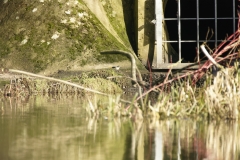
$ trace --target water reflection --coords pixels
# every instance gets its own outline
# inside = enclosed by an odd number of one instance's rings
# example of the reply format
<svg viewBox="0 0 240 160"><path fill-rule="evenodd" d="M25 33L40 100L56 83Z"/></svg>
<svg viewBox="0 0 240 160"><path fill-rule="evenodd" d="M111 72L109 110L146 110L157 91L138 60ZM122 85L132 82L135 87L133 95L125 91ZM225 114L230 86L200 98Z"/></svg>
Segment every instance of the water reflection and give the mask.
<svg viewBox="0 0 240 160"><path fill-rule="evenodd" d="M33 96L25 98L1 98L0 121L0 160L16 159L21 160L35 159L33 160L50 159L64 160L68 159L75 160L75 159L98 160L114 159L119 160L158 160L213 160L240 159L240 133L238 132L239 126L238 122L211 121L186 119L176 120L172 119L163 121L146 119L143 121L135 121L128 118L119 118L89 117L84 107L84 100L74 96L58 96L54 97L44 96Z"/></svg>
<svg viewBox="0 0 240 160"><path fill-rule="evenodd" d="M192 159L201 160L225 160L229 159L234 160L240 159L240 142L238 139L240 138L240 134L238 131L239 127L238 122L227 122L221 121L217 122L215 121L209 122L201 120L202 121L193 121L189 119L183 120L176 120L156 121L148 124L148 130L152 129L154 133L148 133L148 143L144 138L145 144L148 148L144 147L145 153L149 148L153 148L146 153L151 155L151 159L160 160L168 160L172 159L181 160L194 160ZM144 159L150 159L146 154ZM144 142L140 138L139 141Z"/></svg>

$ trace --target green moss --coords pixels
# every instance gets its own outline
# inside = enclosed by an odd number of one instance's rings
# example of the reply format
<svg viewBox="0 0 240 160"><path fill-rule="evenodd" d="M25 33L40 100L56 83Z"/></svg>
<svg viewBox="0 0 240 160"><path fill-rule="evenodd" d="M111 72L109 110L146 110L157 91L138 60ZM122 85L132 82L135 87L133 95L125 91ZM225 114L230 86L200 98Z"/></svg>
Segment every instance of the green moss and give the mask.
<svg viewBox="0 0 240 160"><path fill-rule="evenodd" d="M6 56L10 53L10 48L8 47L9 46L5 44L7 43L1 42L0 43L0 58L4 58Z"/></svg>
<svg viewBox="0 0 240 160"><path fill-rule="evenodd" d="M76 58L76 52L74 48L69 48L69 54L68 52L70 60L75 60Z"/></svg>
<svg viewBox="0 0 240 160"><path fill-rule="evenodd" d="M39 72L45 69L46 67L46 63L44 63L44 61L38 59L34 59L36 60L33 60L34 66L33 64L34 68L34 71Z"/></svg>
<svg viewBox="0 0 240 160"><path fill-rule="evenodd" d="M106 5L103 6L107 14L109 21L110 19L111 24L116 32L118 33L118 35L127 47L131 48L131 46L129 42L129 40L126 33L126 29L124 25L123 26L119 23L118 18L117 18L114 16L112 14L114 10L110 4L111 4L110 0L104 0L106 1Z"/></svg>
<svg viewBox="0 0 240 160"><path fill-rule="evenodd" d="M34 6L33 8L33 5L28 5L25 9L26 11L30 11L33 10Z"/></svg>
<svg viewBox="0 0 240 160"><path fill-rule="evenodd" d="M58 6L62 9L63 8L63 4L59 2L58 1Z"/></svg>
<svg viewBox="0 0 240 160"><path fill-rule="evenodd" d="M84 86L89 88L97 90L101 92L111 94L118 93L122 93L122 89L117 85L109 80L104 79L100 78L87 78L82 81L82 82Z"/></svg>
<svg viewBox="0 0 240 160"><path fill-rule="evenodd" d="M23 33L18 33L20 34L14 34L14 40L21 42L24 38L24 37Z"/></svg>
<svg viewBox="0 0 240 160"><path fill-rule="evenodd" d="M71 14L73 15L77 15L78 11L78 9L74 7L73 9L72 7L72 11Z"/></svg>
<svg viewBox="0 0 240 160"><path fill-rule="evenodd" d="M48 31L51 31L55 29L55 26L56 24L52 22L50 22L46 25L48 26Z"/></svg>
<svg viewBox="0 0 240 160"><path fill-rule="evenodd" d="M113 35L109 33L109 32L99 21L94 15L91 15L92 18L89 18L89 20L83 21L84 25L76 29L77 28L72 28L68 25L65 25L65 32L64 30L66 37L70 40L76 39L79 43L75 43L75 45L71 45L71 47L69 47L69 58L72 60L76 59L76 56L80 56L79 55L83 50L83 46L86 46L86 49L96 49L97 53L103 50L111 49L109 47L112 49L121 49L125 48ZM107 57L100 55L94 55L94 59L95 57L98 61L105 62L114 62L124 60L126 60L126 57L119 55L121 56L105 56ZM82 60L81 66L82 65L88 64L86 60ZM88 13L89 15L92 13Z"/></svg>
<svg viewBox="0 0 240 160"><path fill-rule="evenodd" d="M81 22L83 23L83 27L81 27L78 31L77 29L78 34L75 34L73 30L68 29L72 38L74 35L78 35L81 37L80 39L83 44L87 45L93 45L94 43L94 49L95 47L97 51L101 51L105 49L109 49L109 47L116 49L116 48L121 49L126 48L110 33L109 32L96 17L94 14L90 13L87 14L91 16L91 18L86 19L82 19ZM85 30L89 33L87 34L81 34L81 30L82 31ZM85 10L81 10L82 13Z"/></svg>
<svg viewBox="0 0 240 160"><path fill-rule="evenodd" d="M87 64L87 60L83 59L82 60L80 66L83 66Z"/></svg>
<svg viewBox="0 0 240 160"><path fill-rule="evenodd" d="M9 80L0 80L0 88L4 88L8 83L9 85Z"/></svg>

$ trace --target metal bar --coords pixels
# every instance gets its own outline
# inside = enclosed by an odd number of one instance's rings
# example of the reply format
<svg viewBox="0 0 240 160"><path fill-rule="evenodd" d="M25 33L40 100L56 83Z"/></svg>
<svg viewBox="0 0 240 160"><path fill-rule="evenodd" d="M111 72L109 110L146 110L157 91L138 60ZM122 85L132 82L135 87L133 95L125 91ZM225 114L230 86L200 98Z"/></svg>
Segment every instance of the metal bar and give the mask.
<svg viewBox="0 0 240 160"><path fill-rule="evenodd" d="M198 42L195 40L181 40L183 41L179 41L182 42ZM175 41L161 41L164 42L180 42L177 40Z"/></svg>
<svg viewBox="0 0 240 160"><path fill-rule="evenodd" d="M171 69L169 68L174 69L184 69L182 68L189 69L199 69L199 67L200 67L198 63L166 63L162 64L158 67L155 68L154 66L152 69Z"/></svg>
<svg viewBox="0 0 240 160"><path fill-rule="evenodd" d="M163 14L162 1L160 0L155 0L155 10L156 18L155 33L155 37L157 45L156 47L157 53L156 51L157 55L157 67L158 67L163 63L162 48L163 47L162 44L162 27L163 29L162 25L163 17L162 18Z"/></svg>
<svg viewBox="0 0 240 160"><path fill-rule="evenodd" d="M181 19L180 21L181 15L181 4L180 0L178 0L178 18L177 16L178 20L178 39L179 43L178 41L179 55L179 60L181 60Z"/></svg>
<svg viewBox="0 0 240 160"><path fill-rule="evenodd" d="M218 18L199 18L199 20L213 20L217 19L218 20L222 20L233 19L233 17L220 17ZM180 20L197 20L197 18L180 18ZM163 20L178 20L178 18L163 18ZM235 17L234 19L236 20L239 19Z"/></svg>
<svg viewBox="0 0 240 160"><path fill-rule="evenodd" d="M197 53L199 53L199 46L200 48L199 42L200 44L199 39L199 0L197 0L196 2L196 6L197 10L196 8L197 12ZM199 63L199 58L198 60ZM200 57L196 57L198 58Z"/></svg>
<svg viewBox="0 0 240 160"><path fill-rule="evenodd" d="M215 16L214 14L215 20L215 47L217 47L217 40L218 36L217 35L218 28L217 27L217 0L214 1L215 5L214 3L215 9Z"/></svg>
<svg viewBox="0 0 240 160"><path fill-rule="evenodd" d="M236 13L235 6L236 8L235 0L233 0L233 18L232 16L233 20L233 34L236 30L235 25L236 25L235 18L236 20L235 11Z"/></svg>
<svg viewBox="0 0 240 160"><path fill-rule="evenodd" d="M187 43L198 42L195 40L181 40L183 41L179 41L182 42ZM180 42L177 40L175 41L161 41L164 43L176 43ZM199 40L199 42L206 42L206 40ZM208 40L208 42L215 42L215 40ZM224 40L217 40L217 42L222 42L226 40ZM229 41L230 43L230 40Z"/></svg>

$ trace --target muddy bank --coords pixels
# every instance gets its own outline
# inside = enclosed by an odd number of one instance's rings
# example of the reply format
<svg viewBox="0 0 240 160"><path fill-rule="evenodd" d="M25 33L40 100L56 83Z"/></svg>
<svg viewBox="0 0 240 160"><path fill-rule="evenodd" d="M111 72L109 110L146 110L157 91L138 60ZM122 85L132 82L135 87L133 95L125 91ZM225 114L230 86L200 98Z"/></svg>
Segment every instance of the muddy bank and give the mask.
<svg viewBox="0 0 240 160"><path fill-rule="evenodd" d="M49 76L58 79L80 85L84 87L96 90L104 93L111 94L128 94L133 95L139 92L139 88L137 86L133 81L131 77L131 71L124 69L109 68L107 69L100 69L92 71L67 71L61 70ZM55 94L56 93L72 93L83 94L84 92L83 90L57 82L44 79L42 79L16 74L6 73L0 75L0 80L1 90L4 95L10 96L34 94L43 93ZM157 74L151 74L148 72L141 71L143 80L146 82L145 86L141 86L143 91L149 89L153 85L160 81L163 75ZM137 80L139 77L137 74Z"/></svg>

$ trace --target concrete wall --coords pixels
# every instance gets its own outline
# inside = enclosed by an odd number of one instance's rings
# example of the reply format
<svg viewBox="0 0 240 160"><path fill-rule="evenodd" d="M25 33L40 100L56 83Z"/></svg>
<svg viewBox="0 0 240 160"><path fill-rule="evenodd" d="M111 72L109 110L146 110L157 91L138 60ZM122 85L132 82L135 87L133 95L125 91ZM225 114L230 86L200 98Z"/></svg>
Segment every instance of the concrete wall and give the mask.
<svg viewBox="0 0 240 160"><path fill-rule="evenodd" d="M155 25L150 22L155 19L155 0L136 0L138 1L138 3L135 9L138 11L137 14L137 29L136 27L137 33L138 49L138 53L139 57L144 65L148 67L150 63L153 67L156 67L156 55L157 51L156 51L155 34ZM171 46L163 43L158 45L163 45L162 48L162 63L166 63L170 62L170 58L174 51ZM163 23L163 31L162 40L167 40L168 38L167 28L164 22ZM167 1L168 0L159 0L159 2L163 2L163 12L166 5Z"/></svg>

